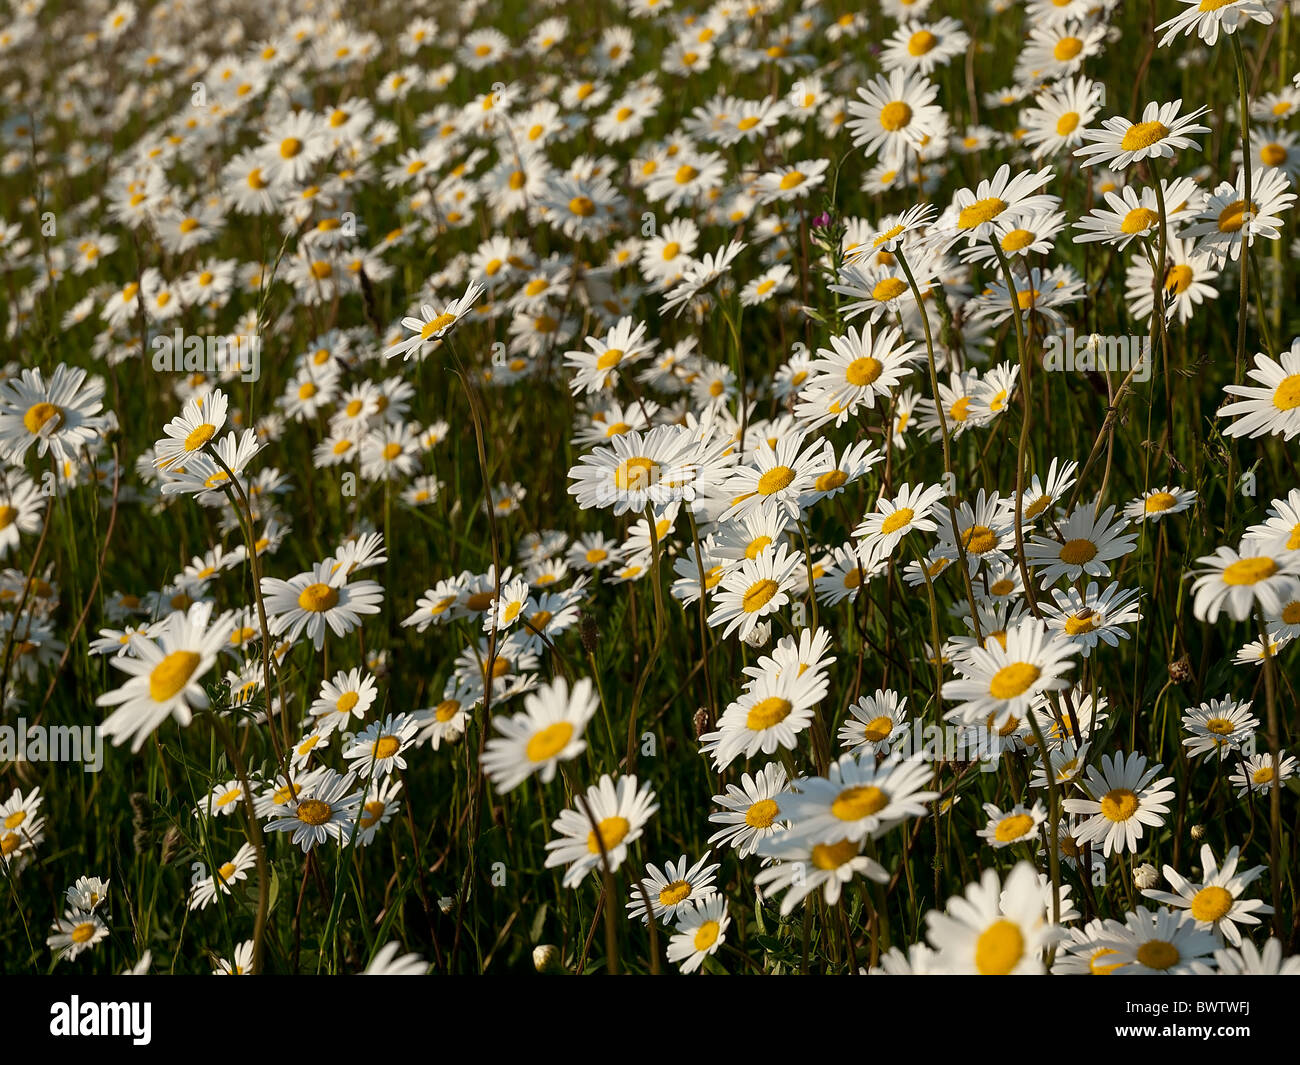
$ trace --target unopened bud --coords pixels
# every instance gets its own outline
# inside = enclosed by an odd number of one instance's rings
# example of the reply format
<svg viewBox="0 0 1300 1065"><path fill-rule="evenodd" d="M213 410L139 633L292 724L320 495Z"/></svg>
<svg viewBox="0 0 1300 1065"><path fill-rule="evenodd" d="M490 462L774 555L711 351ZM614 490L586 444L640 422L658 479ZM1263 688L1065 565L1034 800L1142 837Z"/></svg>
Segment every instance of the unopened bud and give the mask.
<svg viewBox="0 0 1300 1065"><path fill-rule="evenodd" d="M1155 887L1159 880L1159 873L1155 866L1149 863L1143 863L1134 870L1134 883L1138 889L1143 890Z"/></svg>
<svg viewBox="0 0 1300 1065"><path fill-rule="evenodd" d="M533 949L533 961L536 971L540 973L549 973L558 972L562 969L560 949L552 944L540 944Z"/></svg>
<svg viewBox="0 0 1300 1065"><path fill-rule="evenodd" d="M1181 684L1190 681L1193 676L1189 657L1185 655L1179 659L1170 663L1167 671L1172 682Z"/></svg>
<svg viewBox="0 0 1300 1065"><path fill-rule="evenodd" d="M1203 839L1206 833L1205 825L1195 824L1190 827L1190 832L1191 838L1195 841L1199 841Z"/></svg>

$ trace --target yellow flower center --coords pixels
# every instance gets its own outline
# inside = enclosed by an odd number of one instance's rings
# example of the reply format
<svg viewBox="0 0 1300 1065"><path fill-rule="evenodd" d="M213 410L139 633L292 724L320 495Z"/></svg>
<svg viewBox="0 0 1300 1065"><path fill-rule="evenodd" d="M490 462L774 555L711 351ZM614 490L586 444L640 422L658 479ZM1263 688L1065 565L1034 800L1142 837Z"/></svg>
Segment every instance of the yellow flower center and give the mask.
<svg viewBox="0 0 1300 1065"><path fill-rule="evenodd" d="M42 401L31 406L24 415L23 422L26 429L33 435L39 435L49 423L53 422L51 430L56 430L63 425L63 412L59 407L51 403Z"/></svg>
<svg viewBox="0 0 1300 1065"><path fill-rule="evenodd" d="M1072 615L1065 620L1064 631L1070 635L1081 635L1093 631L1097 626L1096 614L1089 614L1088 616Z"/></svg>
<svg viewBox="0 0 1300 1065"><path fill-rule="evenodd" d="M1000 668L990 680L990 693L995 699L1008 700L1021 696L1041 676L1041 670L1032 664L1023 662L1016 662Z"/></svg>
<svg viewBox="0 0 1300 1065"><path fill-rule="evenodd" d="M1131 819L1138 810L1139 801L1134 792L1126 788L1116 788L1106 793L1100 801L1101 813L1109 820L1113 822L1122 822Z"/></svg>
<svg viewBox="0 0 1300 1065"><path fill-rule="evenodd" d="M793 707L791 702L778 696L771 696L755 703L747 713L746 724L751 731L760 731L774 726L787 718L792 711Z"/></svg>
<svg viewBox="0 0 1300 1065"><path fill-rule="evenodd" d="M617 487L625 491L644 491L657 482L659 466L653 460L643 456L633 456L623 461L615 471L614 480Z"/></svg>
<svg viewBox="0 0 1300 1065"><path fill-rule="evenodd" d="M1151 940L1141 945L1136 952L1136 960L1147 968L1163 971L1170 968L1180 960L1180 954L1177 948L1170 942L1158 940Z"/></svg>
<svg viewBox="0 0 1300 1065"><path fill-rule="evenodd" d="M1064 114L1058 119L1056 126L1056 131L1059 136L1066 137L1078 127L1080 120L1080 115L1076 112L1071 111Z"/></svg>
<svg viewBox="0 0 1300 1065"><path fill-rule="evenodd" d="M1285 378L1277 387L1273 396L1273 404L1277 409L1285 411L1300 407L1300 374L1293 374Z"/></svg>
<svg viewBox="0 0 1300 1065"><path fill-rule="evenodd" d="M332 814L332 808L328 803L317 799L304 799L298 805L296 813L297 819L308 825L318 826L328 821Z"/></svg>
<svg viewBox="0 0 1300 1065"><path fill-rule="evenodd" d="M279 153L282 158L287 160L296 157L302 150L303 146L301 141L296 138L291 137L283 139L279 148Z"/></svg>
<svg viewBox="0 0 1300 1065"><path fill-rule="evenodd" d="M372 748L372 754L375 760L380 760L392 758L400 750L401 742L397 737L386 735L376 740Z"/></svg>
<svg viewBox="0 0 1300 1065"><path fill-rule="evenodd" d="M859 786L846 789L840 792L831 804L831 813L838 819L844 821L854 821L874 815L887 806L890 798L879 788L874 786Z"/></svg>
<svg viewBox="0 0 1300 1065"><path fill-rule="evenodd" d="M658 898L662 906L676 906L691 895L691 887L688 881L682 880L677 880L661 889Z"/></svg>
<svg viewBox="0 0 1300 1065"><path fill-rule="evenodd" d="M1077 37L1067 36L1057 41L1053 49L1054 58L1059 62L1065 63L1075 59L1083 49L1083 41Z"/></svg>
<svg viewBox="0 0 1300 1065"><path fill-rule="evenodd" d="M1024 953L1025 945L1023 933L1018 925L1008 920L1002 919L991 925L981 933L976 942L975 957L975 967L980 975L1009 975L1019 963Z"/></svg>
<svg viewBox="0 0 1300 1065"><path fill-rule="evenodd" d="M962 209L958 218L958 228L962 230L968 230L991 221L1007 209L1009 205L1004 201L996 197L989 197L977 201Z"/></svg>
<svg viewBox="0 0 1300 1065"><path fill-rule="evenodd" d="M1127 234L1136 234L1145 232L1158 223L1159 217L1157 212L1145 207L1139 207L1131 210L1127 213L1121 223L1121 230Z"/></svg>
<svg viewBox="0 0 1300 1065"><path fill-rule="evenodd" d="M933 49L937 43L937 39L934 34L926 30L921 30L911 35L907 46L909 54L915 57L924 55Z"/></svg>
<svg viewBox="0 0 1300 1065"><path fill-rule="evenodd" d="M967 551L976 554L982 554L992 550L997 546L997 536L990 528L976 523L963 533L964 546Z"/></svg>
<svg viewBox="0 0 1300 1065"><path fill-rule="evenodd" d="M717 921L709 920L700 925L695 934L693 944L696 951L707 951L717 940L720 933L720 927Z"/></svg>
<svg viewBox="0 0 1300 1065"><path fill-rule="evenodd" d="M908 104L902 101L892 101L884 106L881 110L879 117L880 124L886 131L893 132L900 130L910 124L912 117L912 109Z"/></svg>
<svg viewBox="0 0 1300 1065"><path fill-rule="evenodd" d="M781 491L788 487L793 481L795 477L795 471L788 466L778 465L764 473L759 479L756 490L762 495L769 496Z"/></svg>
<svg viewBox="0 0 1300 1065"><path fill-rule="evenodd" d="M748 809L745 816L745 822L749 827L763 829L770 827L774 822L780 811L777 803L771 799L762 799L752 804Z"/></svg>
<svg viewBox="0 0 1300 1065"><path fill-rule="evenodd" d="M742 609L748 613L753 613L758 611L770 601L779 589L778 583L774 580L765 578L753 583L745 592L742 598Z"/></svg>
<svg viewBox="0 0 1300 1065"><path fill-rule="evenodd" d="M571 199L569 203L569 209L572 214L582 217L589 217L596 212L596 207L594 203L589 197L580 195Z"/></svg>
<svg viewBox="0 0 1300 1065"><path fill-rule="evenodd" d="M321 613L329 610L336 606L339 600L339 594L336 588L324 583L316 582L304 588L298 598L298 604L300 608L308 612Z"/></svg>
<svg viewBox="0 0 1300 1065"><path fill-rule="evenodd" d="M839 469L833 469L821 475L816 479L815 486L818 491L827 492L839 487L847 482L848 476L845 472Z"/></svg>
<svg viewBox="0 0 1300 1065"><path fill-rule="evenodd" d="M526 745L526 755L531 762L540 763L556 757L569 743L573 734L573 725L565 720L547 726L533 735Z"/></svg>
<svg viewBox="0 0 1300 1065"><path fill-rule="evenodd" d="M1033 828L1033 818L1028 814L1021 813L1008 816L1002 819L996 826L994 836L1000 842L1007 843L1021 838Z"/></svg>
<svg viewBox="0 0 1300 1065"><path fill-rule="evenodd" d="M845 839L836 843L828 844L823 843L815 846L811 853L811 859L815 867L822 870L833 870L854 859L860 852L859 844L849 840Z"/></svg>
<svg viewBox="0 0 1300 1065"><path fill-rule="evenodd" d="M1083 565L1091 561L1097 555L1097 549L1091 540L1084 538L1077 538L1068 541L1061 548L1059 556L1062 562L1074 566Z"/></svg>
<svg viewBox="0 0 1300 1065"><path fill-rule="evenodd" d="M779 186L782 191L788 191L801 185L805 179L805 175L795 169L787 173L780 179Z"/></svg>
<svg viewBox="0 0 1300 1065"><path fill-rule="evenodd" d="M1158 121L1152 120L1131 125L1124 135L1121 141L1121 147L1123 151L1132 152L1150 147L1168 135L1170 131L1165 125Z"/></svg>
<svg viewBox="0 0 1300 1065"><path fill-rule="evenodd" d="M170 700L186 687L200 662L200 655L194 652L181 650L168 653L151 671L149 677L149 692L152 700L161 703Z"/></svg>
<svg viewBox="0 0 1300 1065"><path fill-rule="evenodd" d="M611 850L619 845L629 832L631 827L628 820L620 816L614 816L602 819L598 824L599 840L595 830L588 833L588 848L590 853L599 854L602 849L601 843L605 851Z"/></svg>
<svg viewBox="0 0 1300 1065"><path fill-rule="evenodd" d="M1235 901L1230 892L1220 886L1207 886L1198 891L1192 899L1190 909L1192 915L1197 921L1210 922L1217 921L1230 911Z"/></svg>
<svg viewBox="0 0 1300 1065"><path fill-rule="evenodd" d="M1223 583L1233 586L1253 585L1272 576L1278 569L1276 562L1268 556L1254 556L1240 559L1226 567L1223 573Z"/></svg>

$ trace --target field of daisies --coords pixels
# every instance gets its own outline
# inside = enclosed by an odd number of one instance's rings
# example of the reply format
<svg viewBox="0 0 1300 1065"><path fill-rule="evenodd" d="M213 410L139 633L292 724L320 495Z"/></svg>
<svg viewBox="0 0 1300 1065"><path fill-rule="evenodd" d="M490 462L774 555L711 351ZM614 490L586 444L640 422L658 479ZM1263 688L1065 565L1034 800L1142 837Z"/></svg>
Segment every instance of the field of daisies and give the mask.
<svg viewBox="0 0 1300 1065"><path fill-rule="evenodd" d="M1299 854L1296 669L1300 630L1300 248L1294 223L1300 162L1300 6L1285 0L713 0L421 0L356 4L327 0L4 0L0 30L0 972L13 973L1295 974Z"/></svg>

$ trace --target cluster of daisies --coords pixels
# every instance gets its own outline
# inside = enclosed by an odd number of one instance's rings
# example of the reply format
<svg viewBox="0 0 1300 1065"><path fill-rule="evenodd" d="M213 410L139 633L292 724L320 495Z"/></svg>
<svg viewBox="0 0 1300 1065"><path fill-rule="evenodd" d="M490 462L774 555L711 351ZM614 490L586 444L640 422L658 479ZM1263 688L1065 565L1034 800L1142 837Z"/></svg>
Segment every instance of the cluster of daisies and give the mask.
<svg viewBox="0 0 1300 1065"><path fill-rule="evenodd" d="M936 0L885 0L869 13L826 2L622 0L533 11L491 0L384 5L92 0L74 15L30 0L0 23L0 55L15 65L0 142L0 258L10 361L0 379L0 715L97 724L138 824L169 820L167 860L194 858L194 876L169 904L199 928L216 973L270 969L268 883L323 884L322 870L367 863L419 898L429 926L348 959L369 974L452 970L490 872L475 850L506 819L532 903L554 901L536 967L590 969L588 928L556 926L572 892L617 904L621 940L687 971L790 971L798 960L745 942L815 919L825 966L874 973L1297 973L1284 941L1283 836L1299 762L1286 751L1296 697L1284 670L1300 630L1300 488L1289 488L1300 422L1300 340L1283 302L1300 157L1300 79L1259 43L1279 3L1179 0L1153 29L1113 0L991 0L978 13ZM62 787L59 766L0 804L0 869L17 879L40 853ZM46 944L69 963L110 943L111 884L82 876ZM1074 335L1144 340L1145 363L1060 374L1042 355ZM1235 112L1159 90L1206 70L1241 88ZM138 939L127 971L146 973L163 943ZM1151 53L1134 83L1127 54L1139 34ZM253 364L212 358L221 350L258 351Z"/></svg>

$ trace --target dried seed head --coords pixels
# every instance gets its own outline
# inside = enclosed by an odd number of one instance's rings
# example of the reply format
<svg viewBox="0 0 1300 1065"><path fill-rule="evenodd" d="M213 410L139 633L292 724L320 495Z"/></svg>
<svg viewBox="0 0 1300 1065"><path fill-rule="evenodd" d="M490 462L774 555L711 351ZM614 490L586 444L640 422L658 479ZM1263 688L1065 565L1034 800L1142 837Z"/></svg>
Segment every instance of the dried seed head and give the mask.
<svg viewBox="0 0 1300 1065"><path fill-rule="evenodd" d="M1190 681L1193 676L1189 657L1186 655L1170 663L1167 671L1172 682L1181 684Z"/></svg>

